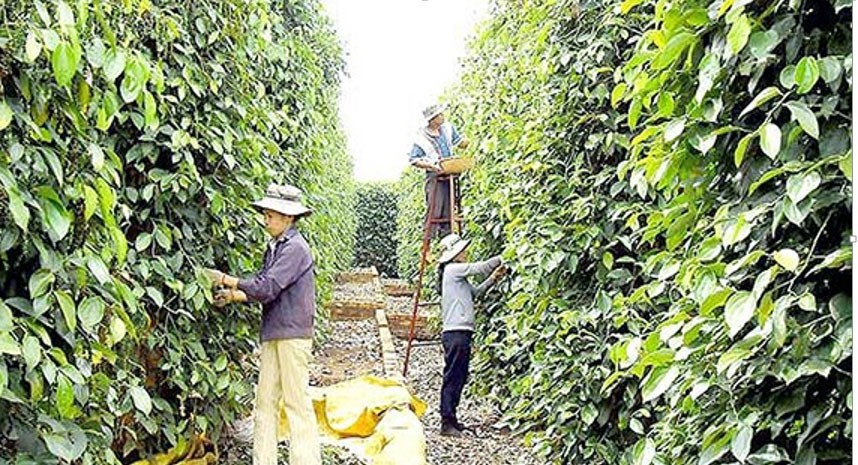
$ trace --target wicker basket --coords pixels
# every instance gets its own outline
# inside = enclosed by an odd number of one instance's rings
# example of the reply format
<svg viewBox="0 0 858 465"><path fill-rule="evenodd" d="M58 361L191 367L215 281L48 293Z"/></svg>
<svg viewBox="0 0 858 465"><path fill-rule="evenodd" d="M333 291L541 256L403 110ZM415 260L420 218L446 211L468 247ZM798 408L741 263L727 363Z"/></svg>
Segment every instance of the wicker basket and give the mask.
<svg viewBox="0 0 858 465"><path fill-rule="evenodd" d="M473 168L474 164L474 159L458 157L454 157L441 160L441 166L446 174L460 174Z"/></svg>

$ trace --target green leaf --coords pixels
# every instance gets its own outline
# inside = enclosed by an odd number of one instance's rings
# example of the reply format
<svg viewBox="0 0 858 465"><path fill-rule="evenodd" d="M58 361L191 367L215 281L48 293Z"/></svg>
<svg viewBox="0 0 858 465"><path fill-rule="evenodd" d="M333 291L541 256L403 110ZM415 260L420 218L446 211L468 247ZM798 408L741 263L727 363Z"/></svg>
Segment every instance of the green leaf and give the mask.
<svg viewBox="0 0 858 465"><path fill-rule="evenodd" d="M807 199L797 204L790 199L786 197L783 201L783 213L791 223L800 226L809 214L812 206L813 199Z"/></svg>
<svg viewBox="0 0 858 465"><path fill-rule="evenodd" d="M83 185L84 197L84 221L89 220L95 212L98 205L98 196L94 189L87 185Z"/></svg>
<svg viewBox="0 0 858 465"><path fill-rule="evenodd" d="M30 299L34 299L47 293L49 286L56 280L54 275L49 269L40 269L30 276L29 283Z"/></svg>
<svg viewBox="0 0 858 465"><path fill-rule="evenodd" d="M127 329L125 323L118 317L114 316L111 320L109 327L111 335L113 339L113 344L120 342L124 338L127 333Z"/></svg>
<svg viewBox="0 0 858 465"><path fill-rule="evenodd" d="M734 163L737 168L741 165L747 151L749 145L751 141L758 134L752 133L744 136L739 142L735 151L734 156Z"/></svg>
<svg viewBox="0 0 858 465"><path fill-rule="evenodd" d="M67 87L71 84L72 78L74 77L81 55L79 48L63 40L58 45L53 51L51 60L53 73L56 81L60 86Z"/></svg>
<svg viewBox="0 0 858 465"><path fill-rule="evenodd" d="M731 442L731 451L735 458L744 463L750 452L751 442L753 438L753 430L750 426L742 425L733 438Z"/></svg>
<svg viewBox="0 0 858 465"><path fill-rule="evenodd" d="M799 307L804 310L809 311L814 311L817 309L817 305L815 297L812 293L808 292L798 299L798 303Z"/></svg>
<svg viewBox="0 0 858 465"><path fill-rule="evenodd" d="M30 335L24 337L22 344L22 353L27 367L27 371L33 370L41 360L42 356L42 352L41 347L37 338Z"/></svg>
<svg viewBox="0 0 858 465"><path fill-rule="evenodd" d="M773 30L769 30L767 31L759 31L755 32L750 36L749 45L750 50L753 56L759 59L763 59L776 47L780 40L777 32Z"/></svg>
<svg viewBox="0 0 858 465"><path fill-rule="evenodd" d="M60 374L57 378L57 391L56 400L57 410L63 418L71 418L75 415L74 398L74 391L71 381L65 376Z"/></svg>
<svg viewBox="0 0 858 465"><path fill-rule="evenodd" d="M792 115L793 120L796 120L805 132L813 138L818 139L819 135L819 130L817 118L804 102L798 101L792 101L785 104L789 109Z"/></svg>
<svg viewBox="0 0 858 465"><path fill-rule="evenodd" d="M13 111L4 98L0 100L0 130L4 129L10 125L13 119Z"/></svg>
<svg viewBox="0 0 858 465"><path fill-rule="evenodd" d="M727 301L725 307L725 320L729 330L729 336L733 339L753 317L756 309L756 298L753 293L746 291L739 291L732 295Z"/></svg>
<svg viewBox="0 0 858 465"><path fill-rule="evenodd" d="M103 301L97 297L87 297L80 305L78 311L78 315L82 328L88 332L94 334L93 328L102 321L105 309Z"/></svg>
<svg viewBox="0 0 858 465"><path fill-rule="evenodd" d="M626 14L635 7L641 4L645 0L624 0L621 5L621 12L622 14Z"/></svg>
<svg viewBox="0 0 858 465"><path fill-rule="evenodd" d="M752 355L752 353L749 349L737 347L734 347L721 355L718 360L716 366L716 372L719 374L729 370L731 366L741 361L746 359Z"/></svg>
<svg viewBox="0 0 858 465"><path fill-rule="evenodd" d="M144 90L144 117L145 123L148 129L153 131L157 128L159 123L158 119L157 106L156 102L153 96L150 92Z"/></svg>
<svg viewBox="0 0 858 465"><path fill-rule="evenodd" d="M108 81L114 81L122 73L126 66L126 56L123 50L114 48L107 51L104 58L103 70Z"/></svg>
<svg viewBox="0 0 858 465"><path fill-rule="evenodd" d="M645 438L638 441L633 450L633 465L650 465L653 461L656 451L654 443L650 438Z"/></svg>
<svg viewBox="0 0 858 465"><path fill-rule="evenodd" d="M50 186L44 186L38 189L39 199L38 199L42 215L42 221L52 241L57 242L61 240L68 234L71 224L72 215L66 209L56 192Z"/></svg>
<svg viewBox="0 0 858 465"><path fill-rule="evenodd" d="M785 269L794 273L798 267L800 261L797 253L793 249L785 248L787 249L782 249L774 253L773 256L774 260Z"/></svg>
<svg viewBox="0 0 858 465"><path fill-rule="evenodd" d="M122 265L125 261L127 256L128 246L127 240L122 230L117 227L110 227L109 229L115 248L117 261Z"/></svg>
<svg viewBox="0 0 858 465"><path fill-rule="evenodd" d="M728 44L734 56L736 55L747 45L751 31L751 25L747 15L742 14L732 25L728 33L727 38Z"/></svg>
<svg viewBox="0 0 858 465"><path fill-rule="evenodd" d="M716 309L724 305L726 301L733 293L732 289L727 288L718 291L710 295L706 298L701 306L700 312L702 316L708 316Z"/></svg>
<svg viewBox="0 0 858 465"><path fill-rule="evenodd" d="M614 87L611 93L611 104L613 108L616 108L619 103L622 99L625 93L627 88L627 84L623 82Z"/></svg>
<svg viewBox="0 0 858 465"><path fill-rule="evenodd" d="M75 330L77 323L76 310L76 306L73 300L68 293L62 290L58 290L53 292L56 300L60 306L66 325L71 331Z"/></svg>
<svg viewBox="0 0 858 465"><path fill-rule="evenodd" d="M135 406L138 410L146 415L150 415L152 408L152 402L150 397L147 391L143 388L138 386L133 386L129 391Z"/></svg>
<svg viewBox="0 0 858 465"><path fill-rule="evenodd" d="M834 57L826 57L817 61L819 68L820 77L830 86L840 78L842 71L841 61Z"/></svg>
<svg viewBox="0 0 858 465"><path fill-rule="evenodd" d="M739 116L740 118L751 111L759 107L765 103L773 99L782 95L781 91L775 87L769 87L764 89L758 94L755 97L741 112Z"/></svg>
<svg viewBox="0 0 858 465"><path fill-rule="evenodd" d="M760 131L760 145L762 150L769 158L774 159L776 158L780 151L781 145L781 132L779 127L772 123L767 123Z"/></svg>
<svg viewBox="0 0 858 465"><path fill-rule="evenodd" d="M789 65L782 69L779 75L779 82L784 88L789 89L795 86L796 81L795 79L796 67L793 65Z"/></svg>
<svg viewBox="0 0 858 465"><path fill-rule="evenodd" d="M140 57L134 57L130 60L128 60L124 72L124 76L120 88L120 93L123 100L127 103L133 102L144 88L149 76L149 72L148 65Z"/></svg>
<svg viewBox="0 0 858 465"><path fill-rule="evenodd" d="M73 11L66 2L60 0L57 4L57 8L58 24L62 26L72 26L75 24L74 15Z"/></svg>
<svg viewBox="0 0 858 465"><path fill-rule="evenodd" d="M26 61L30 63L34 62L38 58L41 53L42 49L42 45L37 36L33 31L28 31L25 47L25 53Z"/></svg>
<svg viewBox="0 0 858 465"><path fill-rule="evenodd" d="M13 316L11 310L1 298L0 301L0 333L4 333L9 332L13 329L14 325L13 320L12 322Z"/></svg>
<svg viewBox="0 0 858 465"><path fill-rule="evenodd" d="M679 118L672 121L666 125L664 132L664 138L666 142L670 142L678 138L682 133L684 131L686 120L685 118Z"/></svg>
<svg viewBox="0 0 858 465"><path fill-rule="evenodd" d="M803 200L812 192L817 189L821 182L821 177L817 172L813 171L807 173L800 173L792 176L787 180L786 187L787 196L796 204L800 203Z"/></svg>
<svg viewBox="0 0 858 465"><path fill-rule="evenodd" d="M603 253L602 261L605 268L609 270L613 268L614 258L611 252L607 251Z"/></svg>
<svg viewBox="0 0 858 465"><path fill-rule="evenodd" d="M22 353L18 344L12 337L11 333L0 333L0 354L19 355Z"/></svg>
<svg viewBox="0 0 858 465"><path fill-rule="evenodd" d="M656 399L669 389L680 373L679 369L676 365L668 367L654 368L646 379L643 380L642 393L642 398L643 402L648 402Z"/></svg>
<svg viewBox="0 0 858 465"><path fill-rule="evenodd" d="M686 32L681 32L672 36L659 55L652 61L651 66L652 70L660 70L666 68L675 62L683 51L697 40L694 34Z"/></svg>
<svg viewBox="0 0 858 465"><path fill-rule="evenodd" d="M87 258L87 266L91 273L101 285L103 285L111 281L111 277L110 272L104 262L99 256L92 255Z"/></svg>
<svg viewBox="0 0 858 465"><path fill-rule="evenodd" d="M93 168L96 172L100 172L104 165L105 155L103 151L99 145L95 143L88 144L88 150L90 155L91 163Z"/></svg>
<svg viewBox="0 0 858 465"><path fill-rule="evenodd" d="M71 440L67 435L56 432L46 432L41 434L41 437L51 454L62 459L67 463L71 463L78 459L84 452L88 443L86 435L79 429L73 432Z"/></svg>
<svg viewBox="0 0 858 465"><path fill-rule="evenodd" d="M730 220L721 233L722 244L725 248L741 242L751 234L752 230L752 224L747 221L744 216L739 215L736 219Z"/></svg>
<svg viewBox="0 0 858 465"><path fill-rule="evenodd" d="M809 92L815 85L819 77L819 68L816 61L813 57L807 56L802 58L796 66L795 77L795 81L798 86L798 93L803 94Z"/></svg>

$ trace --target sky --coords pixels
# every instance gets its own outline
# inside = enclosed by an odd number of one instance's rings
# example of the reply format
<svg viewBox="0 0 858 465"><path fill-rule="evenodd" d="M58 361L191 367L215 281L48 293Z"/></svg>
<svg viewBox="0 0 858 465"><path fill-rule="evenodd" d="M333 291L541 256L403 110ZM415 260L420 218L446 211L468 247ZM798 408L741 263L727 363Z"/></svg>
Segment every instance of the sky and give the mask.
<svg viewBox="0 0 858 465"><path fill-rule="evenodd" d="M408 165L407 156L416 132L422 123L421 110L438 99L447 88L456 83L461 70L460 59L465 55L467 42L477 24L488 12L488 0L321 0L332 19L345 49L347 74L343 80L340 101L340 113L354 165L355 178L359 181L394 181ZM448 120L456 124L456 115L447 115Z"/></svg>

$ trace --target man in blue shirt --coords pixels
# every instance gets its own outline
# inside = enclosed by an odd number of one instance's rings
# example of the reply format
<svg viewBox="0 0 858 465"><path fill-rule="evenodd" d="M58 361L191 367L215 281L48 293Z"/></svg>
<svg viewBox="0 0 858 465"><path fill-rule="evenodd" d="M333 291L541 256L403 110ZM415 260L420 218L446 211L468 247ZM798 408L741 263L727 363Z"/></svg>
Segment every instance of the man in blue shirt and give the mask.
<svg viewBox="0 0 858 465"><path fill-rule="evenodd" d="M419 130L409 155L411 165L426 170L426 176L424 187L428 215L428 208L432 186L435 185L435 207L432 219L448 219L447 223L432 225L432 233L439 233L442 238L451 231L452 222L450 208L450 183L448 179L440 180L435 184L436 176L445 174L440 163L442 159L454 157L454 148L466 149L469 144L467 140L459 134L455 127L446 121L443 113L446 107L437 104L424 109L423 115L427 125ZM460 199L456 198L457 206Z"/></svg>

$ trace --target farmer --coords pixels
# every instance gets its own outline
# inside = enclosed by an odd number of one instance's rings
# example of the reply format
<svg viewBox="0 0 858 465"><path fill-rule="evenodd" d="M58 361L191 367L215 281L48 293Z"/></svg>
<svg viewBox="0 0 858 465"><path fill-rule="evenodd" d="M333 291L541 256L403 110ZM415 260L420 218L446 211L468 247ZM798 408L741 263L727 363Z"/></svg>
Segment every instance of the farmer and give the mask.
<svg viewBox="0 0 858 465"><path fill-rule="evenodd" d="M277 432L280 400L284 401L290 429L290 465L321 465L321 458L317 424L312 402L307 392L315 310L314 263L308 243L296 228L297 220L312 213L301 201L301 191L290 185L280 186L271 184L263 199L252 204L264 214L266 232L272 237L265 251L262 269L254 276L242 279L214 270L206 270L210 280L227 288L216 293L214 305L223 306L232 302L261 302L263 307L261 330L262 343L255 417L253 459L253 465L277 465Z"/></svg>
<svg viewBox="0 0 858 465"><path fill-rule="evenodd" d="M442 159L454 157L454 148L466 149L469 144L468 140L461 136L453 125L445 121L444 113L446 106L436 104L430 106L423 111L423 115L426 125L418 131L409 156L411 165L426 170L424 189L427 207L427 216L430 199L430 191L436 178L444 173L440 163ZM435 202L436 206L432 218L437 219L450 218L450 178L443 178L435 186ZM442 237L451 231L452 221L440 224L433 224L431 229L432 233L439 233ZM459 198L454 199L458 204Z"/></svg>
<svg viewBox="0 0 858 465"><path fill-rule="evenodd" d="M456 412L468 376L475 317L474 306L474 298L480 296L506 273L506 267L498 256L482 262L467 263L467 248L471 241L462 239L456 234L450 234L441 240L442 253L439 259L439 272L441 276L442 342L445 360L440 406L441 422L441 434L447 436L461 436L466 427L459 423ZM487 279L475 287L466 279L473 275L489 275Z"/></svg>

